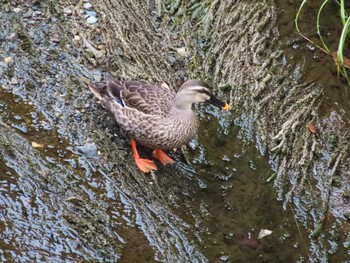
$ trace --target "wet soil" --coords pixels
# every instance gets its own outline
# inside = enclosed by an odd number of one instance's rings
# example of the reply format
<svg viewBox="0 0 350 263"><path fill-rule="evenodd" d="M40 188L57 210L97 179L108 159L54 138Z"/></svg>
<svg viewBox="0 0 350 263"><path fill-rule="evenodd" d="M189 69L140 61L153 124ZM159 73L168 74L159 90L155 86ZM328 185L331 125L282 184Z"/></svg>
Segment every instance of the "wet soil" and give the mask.
<svg viewBox="0 0 350 263"><path fill-rule="evenodd" d="M93 10L85 8L83 2L69 1L60 3L39 1L0 2L0 62L0 191L0 257L2 261L39 262L301 262L341 262L347 260L348 237L343 206L323 201L344 193L342 186L329 190L329 173L334 169L342 180L346 173L345 151L339 146L347 137L343 132L345 117L325 106L332 105L339 99L346 103L344 96L310 83L295 54L310 53L305 42L305 53L288 46L282 51L276 27L277 14L294 13L295 5L281 5L278 10L268 1L255 4L207 2L182 6L179 1L152 3L148 6L139 3L91 1ZM172 84L173 88L187 77L201 77L215 84L218 95L235 101L235 109L227 114L206 106L196 107L202 119L200 134L184 152L173 154L177 164L172 167L161 167L155 174L143 175L135 168L129 150L128 137L86 89L85 79L99 80L107 70L124 79L140 78ZM333 135L321 141L303 127L311 119L322 136L333 129ZM291 26L280 23L281 38L288 44ZM272 235L256 241L257 235L262 228L273 230ZM331 159L328 166L314 160L316 155L322 161ZM342 85L332 79L335 90L343 90ZM97 17L97 24L87 23L88 17ZM246 26L248 20L255 24L255 31ZM189 54L185 56L178 50L184 46ZM288 124L290 118L298 121L296 125ZM282 66L283 61L283 51L288 63ZM151 153L146 149L142 149L143 156ZM328 94L327 100L320 99L322 94ZM314 173L310 180L306 179L309 172ZM304 161L306 156L311 156L311 162ZM289 15L278 17L283 22ZM97 15L86 11L97 11Z"/></svg>

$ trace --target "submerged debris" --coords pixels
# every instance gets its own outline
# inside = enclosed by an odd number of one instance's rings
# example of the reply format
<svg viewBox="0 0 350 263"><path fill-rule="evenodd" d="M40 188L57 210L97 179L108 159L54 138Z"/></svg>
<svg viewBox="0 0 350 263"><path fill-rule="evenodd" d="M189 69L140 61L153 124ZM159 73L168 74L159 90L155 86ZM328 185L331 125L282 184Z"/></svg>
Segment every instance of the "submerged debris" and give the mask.
<svg viewBox="0 0 350 263"><path fill-rule="evenodd" d="M317 129L316 128L312 123L308 123L307 126L308 130L312 133L317 137L318 135Z"/></svg>
<svg viewBox="0 0 350 263"><path fill-rule="evenodd" d="M35 148L43 148L46 146L44 144L35 142L33 140L32 145L32 147Z"/></svg>
<svg viewBox="0 0 350 263"><path fill-rule="evenodd" d="M265 229L261 229L258 235L258 238L256 239L261 239L272 234L273 232L271 230Z"/></svg>

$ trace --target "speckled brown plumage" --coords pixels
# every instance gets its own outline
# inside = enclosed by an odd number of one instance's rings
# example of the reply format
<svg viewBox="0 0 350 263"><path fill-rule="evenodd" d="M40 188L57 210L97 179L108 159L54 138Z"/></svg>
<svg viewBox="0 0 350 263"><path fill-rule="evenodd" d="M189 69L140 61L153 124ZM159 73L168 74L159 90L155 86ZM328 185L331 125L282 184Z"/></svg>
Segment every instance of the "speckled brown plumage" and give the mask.
<svg viewBox="0 0 350 263"><path fill-rule="evenodd" d="M111 111L119 124L139 143L147 147L155 149L173 149L189 142L196 134L199 124L197 114L192 110L191 105L196 102L210 101L213 97L209 92L209 85L199 80L191 80L184 83L177 93L157 85L147 83L138 81L123 81L114 79L109 77L106 82L100 82L90 83L89 87L94 94L99 98L104 106ZM223 107L221 102L214 98Z"/></svg>

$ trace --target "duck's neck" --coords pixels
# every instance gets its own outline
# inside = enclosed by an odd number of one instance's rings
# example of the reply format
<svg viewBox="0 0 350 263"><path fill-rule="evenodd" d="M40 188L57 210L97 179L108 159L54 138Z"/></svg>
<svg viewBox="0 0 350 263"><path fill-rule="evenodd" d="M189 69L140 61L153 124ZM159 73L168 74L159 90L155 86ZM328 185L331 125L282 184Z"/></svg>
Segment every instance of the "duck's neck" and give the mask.
<svg viewBox="0 0 350 263"><path fill-rule="evenodd" d="M176 104L176 102L172 108L171 113L175 115L184 116L192 115L194 112L192 110L192 105L190 104Z"/></svg>
<svg viewBox="0 0 350 263"><path fill-rule="evenodd" d="M177 94L175 100L173 107L173 110L176 112L191 113L192 111L192 105L193 101L190 100L188 96L184 96L181 92Z"/></svg>

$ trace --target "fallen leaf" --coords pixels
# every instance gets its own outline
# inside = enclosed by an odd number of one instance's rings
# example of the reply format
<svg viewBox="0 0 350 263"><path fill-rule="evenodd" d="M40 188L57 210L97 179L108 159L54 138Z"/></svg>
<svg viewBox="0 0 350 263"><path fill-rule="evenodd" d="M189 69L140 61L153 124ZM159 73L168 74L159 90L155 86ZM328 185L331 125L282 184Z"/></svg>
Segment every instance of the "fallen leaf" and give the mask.
<svg viewBox="0 0 350 263"><path fill-rule="evenodd" d="M37 148L44 148L44 144L38 143L33 141L32 143L32 147Z"/></svg>
<svg viewBox="0 0 350 263"><path fill-rule="evenodd" d="M347 68L350 69L350 59L345 57L343 57L343 65L340 66L343 66ZM338 58L337 51L333 51L331 54L336 65L340 65L339 61L338 62Z"/></svg>
<svg viewBox="0 0 350 263"><path fill-rule="evenodd" d="M163 82L162 81L161 86L162 88L166 88L164 89L170 90L169 85L167 83Z"/></svg>
<svg viewBox="0 0 350 263"><path fill-rule="evenodd" d="M318 133L316 128L313 124L309 123L307 125L308 130L316 136L318 136Z"/></svg>
<svg viewBox="0 0 350 263"><path fill-rule="evenodd" d="M177 48L176 50L179 55L183 57L187 56L188 54L188 53L185 47L180 47L182 48Z"/></svg>
<svg viewBox="0 0 350 263"><path fill-rule="evenodd" d="M266 229L261 229L260 231L257 239L261 239L272 234L273 232L273 231Z"/></svg>

